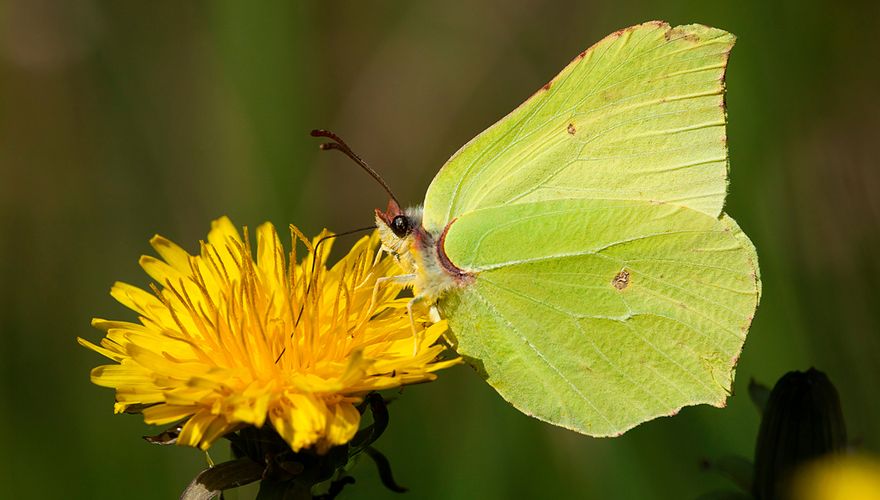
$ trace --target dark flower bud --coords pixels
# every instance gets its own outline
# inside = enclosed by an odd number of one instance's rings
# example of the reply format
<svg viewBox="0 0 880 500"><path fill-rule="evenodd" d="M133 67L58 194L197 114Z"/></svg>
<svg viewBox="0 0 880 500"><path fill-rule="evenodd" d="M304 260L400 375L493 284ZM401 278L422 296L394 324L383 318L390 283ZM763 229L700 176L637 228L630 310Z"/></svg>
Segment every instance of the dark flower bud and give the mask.
<svg viewBox="0 0 880 500"><path fill-rule="evenodd" d="M846 446L846 431L838 393L826 375L812 368L805 372L792 371L784 375L776 384L770 394L764 411L756 446L755 461L754 496L759 500L777 500L782 498L792 473L798 466L824 455L841 451Z"/></svg>

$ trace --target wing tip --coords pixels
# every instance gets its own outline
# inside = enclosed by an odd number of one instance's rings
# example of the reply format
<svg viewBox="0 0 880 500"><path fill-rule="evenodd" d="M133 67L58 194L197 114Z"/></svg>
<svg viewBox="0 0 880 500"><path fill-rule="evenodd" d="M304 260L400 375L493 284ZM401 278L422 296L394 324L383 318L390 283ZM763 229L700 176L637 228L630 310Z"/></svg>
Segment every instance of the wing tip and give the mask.
<svg viewBox="0 0 880 500"><path fill-rule="evenodd" d="M701 41L719 39L724 39L733 43L736 39L735 35L723 29L699 23L692 23L680 25L673 27L669 22L661 20L653 20L619 29L602 39L597 45L606 39L614 39L625 33L645 29L663 30L665 38L670 41L678 35L683 39L687 41Z"/></svg>
<svg viewBox="0 0 880 500"><path fill-rule="evenodd" d="M663 36L667 42L682 40L698 43L704 41L725 38L729 41L729 45L732 47L736 39L735 35L720 29L701 24L692 24L673 27L666 21L658 20L653 20L619 29L607 35L581 52L568 63L562 71L532 94L525 102L540 94L549 90L560 76L569 68L600 47L624 36L642 30L663 30ZM727 55L725 55L725 67L726 65Z"/></svg>
<svg viewBox="0 0 880 500"><path fill-rule="evenodd" d="M664 27L668 30L664 35L668 41L675 39L681 39L687 41L698 42L702 42L718 40L720 42L728 42L731 46L735 43L736 39L735 35L725 30L707 25L698 23L687 24L671 27L667 23Z"/></svg>

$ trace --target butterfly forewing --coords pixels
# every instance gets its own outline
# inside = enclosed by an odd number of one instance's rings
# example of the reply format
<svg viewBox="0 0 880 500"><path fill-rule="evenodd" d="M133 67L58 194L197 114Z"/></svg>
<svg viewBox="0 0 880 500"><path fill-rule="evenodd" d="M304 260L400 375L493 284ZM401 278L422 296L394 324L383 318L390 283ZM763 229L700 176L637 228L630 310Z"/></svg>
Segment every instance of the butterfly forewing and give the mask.
<svg viewBox="0 0 880 500"><path fill-rule="evenodd" d="M561 73L518 108L461 148L442 168L430 186L425 200L424 225L431 232L441 231L451 219L478 208L542 200L573 198L645 200L674 202L718 217L726 194L727 154L725 132L724 77L728 54L735 41L734 35L698 24L673 28L657 21L627 28L607 37L573 60Z"/></svg>

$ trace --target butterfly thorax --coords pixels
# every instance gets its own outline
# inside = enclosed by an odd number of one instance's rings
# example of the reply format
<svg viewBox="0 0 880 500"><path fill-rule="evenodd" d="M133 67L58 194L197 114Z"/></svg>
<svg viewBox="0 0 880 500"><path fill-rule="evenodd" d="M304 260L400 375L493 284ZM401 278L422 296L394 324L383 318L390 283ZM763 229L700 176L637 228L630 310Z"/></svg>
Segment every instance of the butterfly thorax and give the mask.
<svg viewBox="0 0 880 500"><path fill-rule="evenodd" d="M413 287L414 295L425 300L430 304L434 304L449 290L461 284L466 273L456 268L445 255L442 247L443 233L436 235L429 232L422 226L422 207L416 207L401 211L392 201L387 212L376 211L376 222L382 243L382 249L394 257L405 275L412 275L412 280L407 284Z"/></svg>

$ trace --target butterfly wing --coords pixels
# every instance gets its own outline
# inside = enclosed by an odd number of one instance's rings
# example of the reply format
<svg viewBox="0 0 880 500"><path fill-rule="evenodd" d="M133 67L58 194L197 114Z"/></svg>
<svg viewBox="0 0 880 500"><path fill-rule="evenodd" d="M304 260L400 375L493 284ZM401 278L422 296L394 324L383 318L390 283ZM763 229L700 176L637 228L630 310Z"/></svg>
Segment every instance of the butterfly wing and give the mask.
<svg viewBox="0 0 880 500"><path fill-rule="evenodd" d="M616 435L650 418L673 413L683 406L704 403L722 406L730 391L733 371L761 292L755 249L733 220L721 213L727 188L727 158L724 99L724 72L734 37L724 31L697 25L675 27L656 21L628 28L610 35L572 61L560 74L514 111L461 148L437 174L425 198L423 226L434 235L446 230L442 248L452 263L475 276L472 282L447 293L438 304L449 323L456 350L481 372L503 397L527 414L592 436Z"/></svg>
<svg viewBox="0 0 880 500"><path fill-rule="evenodd" d="M720 30L699 25L675 27L659 21L628 28L610 35L574 59L562 72L514 111L466 144L444 165L431 184L425 197L423 226L431 232L440 232L451 219L477 208L552 199L577 198L639 200L673 202L718 217L723 206L727 182L727 150L725 141L724 74L728 55L736 37Z"/></svg>
<svg viewBox="0 0 880 500"><path fill-rule="evenodd" d="M456 350L472 364L503 397L528 415L595 437L616 435L648 419L673 413L683 406L706 403L722 407L731 389L733 371L761 292L754 247L730 217L717 218L691 208L636 200L546 200L509 206L479 209L464 214L450 226L444 247L451 260L476 276L473 283L450 293L440 304L442 314L448 319Z"/></svg>

